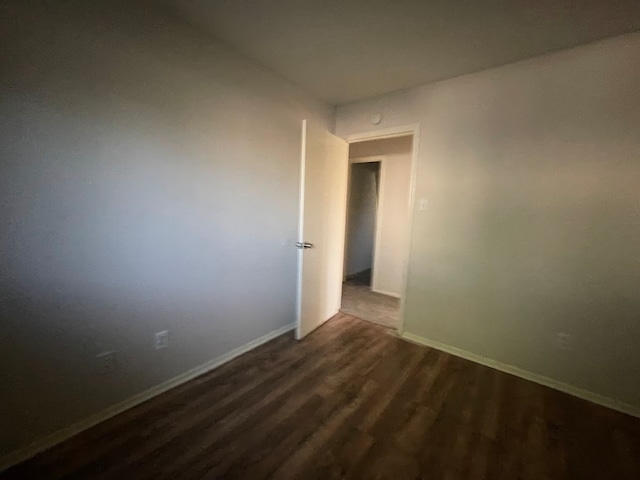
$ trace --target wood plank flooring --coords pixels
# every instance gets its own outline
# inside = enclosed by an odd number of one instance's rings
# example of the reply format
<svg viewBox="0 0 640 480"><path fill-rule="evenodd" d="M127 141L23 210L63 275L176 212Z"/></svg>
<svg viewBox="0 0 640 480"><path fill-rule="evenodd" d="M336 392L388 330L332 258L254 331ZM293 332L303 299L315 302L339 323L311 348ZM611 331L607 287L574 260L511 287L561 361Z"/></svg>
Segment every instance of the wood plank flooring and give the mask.
<svg viewBox="0 0 640 480"><path fill-rule="evenodd" d="M484 366L395 338L385 329L347 315L339 315L299 343L288 333L194 380L103 423L0 475L4 479L323 479L512 479L640 479L640 420L589 403Z"/></svg>

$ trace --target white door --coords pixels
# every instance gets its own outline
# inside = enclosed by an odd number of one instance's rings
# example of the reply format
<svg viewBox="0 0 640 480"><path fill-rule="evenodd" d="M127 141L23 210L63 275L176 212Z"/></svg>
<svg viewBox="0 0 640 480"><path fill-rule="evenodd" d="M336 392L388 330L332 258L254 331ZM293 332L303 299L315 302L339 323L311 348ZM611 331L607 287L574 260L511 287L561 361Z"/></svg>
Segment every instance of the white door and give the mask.
<svg viewBox="0 0 640 480"><path fill-rule="evenodd" d="M300 194L300 213L298 239L299 257L297 304L297 321L296 338L301 339L337 313L340 309L344 255L345 226L348 168L348 143L312 122L304 120L302 126L302 140Z"/></svg>

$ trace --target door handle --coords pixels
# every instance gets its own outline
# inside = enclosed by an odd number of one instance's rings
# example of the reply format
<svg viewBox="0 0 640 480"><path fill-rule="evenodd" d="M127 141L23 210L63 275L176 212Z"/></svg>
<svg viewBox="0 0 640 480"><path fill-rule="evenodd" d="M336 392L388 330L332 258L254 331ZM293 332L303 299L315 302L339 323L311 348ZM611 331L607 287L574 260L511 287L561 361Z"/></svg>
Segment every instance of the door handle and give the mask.
<svg viewBox="0 0 640 480"><path fill-rule="evenodd" d="M296 247L300 249L308 249L313 247L313 244L308 242L296 242Z"/></svg>

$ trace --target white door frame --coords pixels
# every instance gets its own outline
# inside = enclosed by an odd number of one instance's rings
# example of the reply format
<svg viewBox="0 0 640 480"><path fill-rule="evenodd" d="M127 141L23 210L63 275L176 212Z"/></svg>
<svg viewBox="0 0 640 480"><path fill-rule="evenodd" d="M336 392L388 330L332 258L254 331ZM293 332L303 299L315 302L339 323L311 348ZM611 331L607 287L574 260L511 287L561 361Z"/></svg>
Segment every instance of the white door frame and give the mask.
<svg viewBox="0 0 640 480"><path fill-rule="evenodd" d="M409 223L406 250L406 262L403 268L403 272L402 293L400 303L400 319L397 331L400 336L404 333L404 317L406 297L406 293L411 253L410 246L412 235L414 219L415 195L420 132L420 123L412 124L370 131L353 134L341 137L350 144L367 140L376 140L401 136L412 135L411 173L409 199Z"/></svg>

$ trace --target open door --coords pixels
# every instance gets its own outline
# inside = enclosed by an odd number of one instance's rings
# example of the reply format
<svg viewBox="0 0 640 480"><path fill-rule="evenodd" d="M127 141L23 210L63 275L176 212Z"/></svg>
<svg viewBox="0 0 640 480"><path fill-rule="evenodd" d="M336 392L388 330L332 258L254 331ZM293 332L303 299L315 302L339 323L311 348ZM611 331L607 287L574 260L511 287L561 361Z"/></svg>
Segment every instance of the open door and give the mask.
<svg viewBox="0 0 640 480"><path fill-rule="evenodd" d="M299 227L297 247L299 248L298 267L297 318L296 338L301 339L337 313L340 309L344 255L345 226L348 168L348 143L313 123L303 119L302 130L302 138Z"/></svg>

